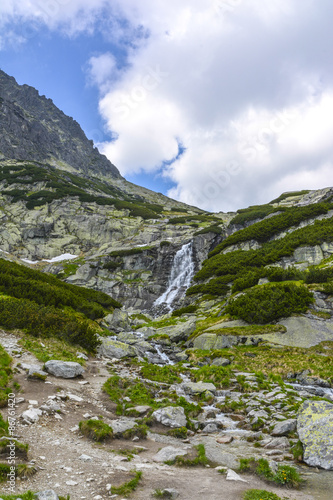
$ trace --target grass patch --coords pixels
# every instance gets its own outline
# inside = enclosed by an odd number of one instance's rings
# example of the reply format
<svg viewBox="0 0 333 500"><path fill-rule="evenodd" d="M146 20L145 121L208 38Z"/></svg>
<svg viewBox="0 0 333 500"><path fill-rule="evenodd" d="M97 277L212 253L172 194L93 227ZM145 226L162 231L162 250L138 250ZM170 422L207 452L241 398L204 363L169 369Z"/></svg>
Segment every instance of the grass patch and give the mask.
<svg viewBox="0 0 333 500"><path fill-rule="evenodd" d="M182 456L178 456L172 461L166 461L165 463L169 465L187 466L191 467L200 465L205 466L209 464L209 461L206 456L204 444L200 444L194 447L196 451L196 456L192 457L190 452L186 455Z"/></svg>
<svg viewBox="0 0 333 500"><path fill-rule="evenodd" d="M79 427L82 434L89 438L99 442L109 439L113 439L113 431L111 427L107 424L99 420L88 420L79 422Z"/></svg>
<svg viewBox="0 0 333 500"><path fill-rule="evenodd" d="M258 373L259 372L265 376L279 376L284 378L290 373L296 373L309 369L312 376L316 376L329 381L333 384L332 366L333 364L333 342L324 342L319 345L309 348L287 347L287 346L276 348L262 344L255 347L249 346L233 346L232 350L228 349L215 350L211 351L189 349L185 352L189 357L189 361L196 363L203 360L208 357L212 360L216 357L230 357L231 352L234 358L232 366L234 370ZM248 353L255 354L254 358L244 356Z"/></svg>
<svg viewBox="0 0 333 500"><path fill-rule="evenodd" d="M11 367L12 359L2 346L0 344L0 407L7 406L7 401L8 395L11 391L10 385L12 381L12 371ZM0 422L0 437L1 435L1 420Z"/></svg>
<svg viewBox="0 0 333 500"><path fill-rule="evenodd" d="M161 367L157 365L147 363L142 366L140 371L142 376L147 379L154 381L163 382L168 384L181 383L182 379L179 376L179 367L172 365L166 365Z"/></svg>
<svg viewBox="0 0 333 500"><path fill-rule="evenodd" d="M246 491L243 498L245 500L283 500L282 498L275 494L271 492L264 490L251 489Z"/></svg>
<svg viewBox="0 0 333 500"><path fill-rule="evenodd" d="M137 470L134 474L136 475L129 481L119 486L112 486L111 488L111 492L112 494L123 495L127 495L134 491L137 487L140 481L142 476L142 472Z"/></svg>
<svg viewBox="0 0 333 500"><path fill-rule="evenodd" d="M76 353L78 352L77 347L70 344L64 340L62 340L55 338L51 338L45 337L37 338L26 336L22 336L19 343L24 349L34 354L39 361L46 362L52 359L55 359L63 361L70 361L77 362L83 365L86 364L84 360L77 357ZM87 355L89 351L81 348L80 352Z"/></svg>
<svg viewBox="0 0 333 500"><path fill-rule="evenodd" d="M301 485L303 481L295 468L290 466L286 465L279 464L277 468L277 472L273 473L266 459L260 459L257 461L252 458L248 459L240 459L240 472L249 472L254 473L263 479L276 484L286 486L293 488L297 488Z"/></svg>

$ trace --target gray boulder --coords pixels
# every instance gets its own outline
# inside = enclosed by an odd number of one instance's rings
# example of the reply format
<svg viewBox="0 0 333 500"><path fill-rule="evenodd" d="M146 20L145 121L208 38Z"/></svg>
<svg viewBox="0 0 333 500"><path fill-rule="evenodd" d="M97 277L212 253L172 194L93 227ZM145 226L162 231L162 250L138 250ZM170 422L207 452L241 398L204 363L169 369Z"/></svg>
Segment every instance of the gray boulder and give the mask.
<svg viewBox="0 0 333 500"><path fill-rule="evenodd" d="M333 470L333 405L325 401L305 401L300 407L297 420L297 431L304 448L304 462L311 466L320 467L327 470Z"/></svg>
<svg viewBox="0 0 333 500"><path fill-rule="evenodd" d="M122 331L130 329L129 328L129 322L128 313L119 309L115 309L113 313L108 315L104 318L104 320L112 330L118 331Z"/></svg>
<svg viewBox="0 0 333 500"><path fill-rule="evenodd" d="M187 321L183 323L176 325L169 326L157 329L157 333L160 335L168 335L172 342L178 342L182 340L186 340L194 331L196 327L196 322L195 318L192 318Z"/></svg>
<svg viewBox="0 0 333 500"><path fill-rule="evenodd" d="M284 436L296 430L297 420L295 419L289 419L277 423L274 428L272 432L273 437L274 436Z"/></svg>
<svg viewBox="0 0 333 500"><path fill-rule="evenodd" d="M36 500L59 500L59 499L58 495L53 491L55 490L46 490L44 491L43 491L36 493Z"/></svg>
<svg viewBox="0 0 333 500"><path fill-rule="evenodd" d="M38 366L32 365L29 370L28 373L28 378L31 379L37 380L41 380L45 381L46 378L48 374L40 368Z"/></svg>
<svg viewBox="0 0 333 500"><path fill-rule="evenodd" d="M173 428L177 428L186 426L187 421L183 407L165 407L155 411L152 415L155 420L165 426Z"/></svg>
<svg viewBox="0 0 333 500"><path fill-rule="evenodd" d="M52 375L58 377L67 379L74 378L83 374L85 369L78 363L74 362L69 362L57 360L50 360L45 363L45 370Z"/></svg>
<svg viewBox="0 0 333 500"><path fill-rule="evenodd" d="M127 357L133 357L137 355L135 348L129 345L119 341L111 339L110 337L106 337L101 339L102 343L98 348L98 354L105 357L110 358L114 358L121 359Z"/></svg>
<svg viewBox="0 0 333 500"><path fill-rule="evenodd" d="M176 448L172 446L162 448L153 458L153 461L158 462L164 462L171 461L175 460L177 456L183 456L187 454L187 450L182 449L180 448Z"/></svg>

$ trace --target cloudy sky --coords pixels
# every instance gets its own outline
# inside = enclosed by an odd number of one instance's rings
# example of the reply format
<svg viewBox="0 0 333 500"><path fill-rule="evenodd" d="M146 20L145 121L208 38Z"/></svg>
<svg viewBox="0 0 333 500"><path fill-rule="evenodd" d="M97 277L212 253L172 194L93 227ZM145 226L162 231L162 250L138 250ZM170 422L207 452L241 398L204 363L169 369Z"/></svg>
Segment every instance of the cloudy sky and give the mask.
<svg viewBox="0 0 333 500"><path fill-rule="evenodd" d="M172 197L208 210L225 211L267 202L285 191L320 188L333 185L333 31L330 26L333 15L333 1L327 0L168 0L2 0L0 6L0 67L20 82L33 85L79 122L88 135L129 180L167 194Z"/></svg>

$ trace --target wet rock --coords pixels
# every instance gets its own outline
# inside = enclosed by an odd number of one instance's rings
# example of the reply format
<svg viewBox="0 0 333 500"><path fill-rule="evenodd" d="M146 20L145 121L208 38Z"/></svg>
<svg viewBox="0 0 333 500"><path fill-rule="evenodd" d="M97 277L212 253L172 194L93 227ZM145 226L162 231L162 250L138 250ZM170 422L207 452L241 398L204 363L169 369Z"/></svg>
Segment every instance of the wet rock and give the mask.
<svg viewBox="0 0 333 500"><path fill-rule="evenodd" d="M79 363L73 362L69 362L57 360L50 360L45 363L45 370L52 375L57 377L69 379L70 378L74 378L80 376L84 373L84 369Z"/></svg>
<svg viewBox="0 0 333 500"><path fill-rule="evenodd" d="M202 432L205 433L213 433L218 431L218 428L216 424L214 423L209 423L203 428Z"/></svg>
<svg viewBox="0 0 333 500"><path fill-rule="evenodd" d="M175 428L182 427L186 426L186 418L185 413L183 407L165 407L155 411L152 415L155 420L160 423L168 427Z"/></svg>
<svg viewBox="0 0 333 500"><path fill-rule="evenodd" d="M297 431L304 448L304 453L303 458L304 462L311 466L316 466L328 470L333 470L333 405L325 401L305 401L301 406L298 413L297 422Z"/></svg>

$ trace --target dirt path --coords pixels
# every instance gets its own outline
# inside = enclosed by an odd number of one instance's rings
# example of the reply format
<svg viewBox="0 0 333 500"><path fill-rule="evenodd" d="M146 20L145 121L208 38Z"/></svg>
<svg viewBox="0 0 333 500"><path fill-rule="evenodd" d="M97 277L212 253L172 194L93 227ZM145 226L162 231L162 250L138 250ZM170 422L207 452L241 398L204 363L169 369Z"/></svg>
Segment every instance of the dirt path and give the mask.
<svg viewBox="0 0 333 500"><path fill-rule="evenodd" d="M30 425L23 425L22 420L17 418L17 433L21 441L29 443L29 458L38 470L31 478L17 481L17 493L21 493L29 489L36 491L53 488L60 496L70 494L71 500L100 498L104 500L111 498L107 490L109 484L116 486L129 480L132 476L131 470L142 471L143 475L138 489L129 496L134 500L146 500L154 498L152 494L155 489L174 488L179 492L179 500L197 500L204 498L208 500L240 500L244 491L251 488L268 489L283 497L292 500L320 500L310 494L269 487L255 477L244 476L247 482L226 481L226 477L212 468L179 468L155 463L152 458L164 444L154 441L154 434L148 439L131 442L116 438L107 444L97 444L81 436L77 426L80 421L86 419L84 415L103 416L105 422L111 425L116 416L113 412L113 406L100 388L109 376L106 360L90 359L86 364L84 377L77 379L61 379L49 376L46 382L28 380L25 371L20 368L15 377L22 387L17 397L24 397L24 402L18 404L17 411L18 418L27 408L38 408L52 397L60 403L61 413L50 415L42 415L37 423ZM0 336L0 342L11 353L16 350L16 337L2 332ZM126 457L116 453L115 450L132 448L136 446L145 448L129 462ZM23 351L21 357L15 358L14 367L19 363L43 365L34 356ZM167 443L179 447L184 446L181 440L167 437ZM2 492L6 494L5 483ZM6 416L5 408L2 412Z"/></svg>

